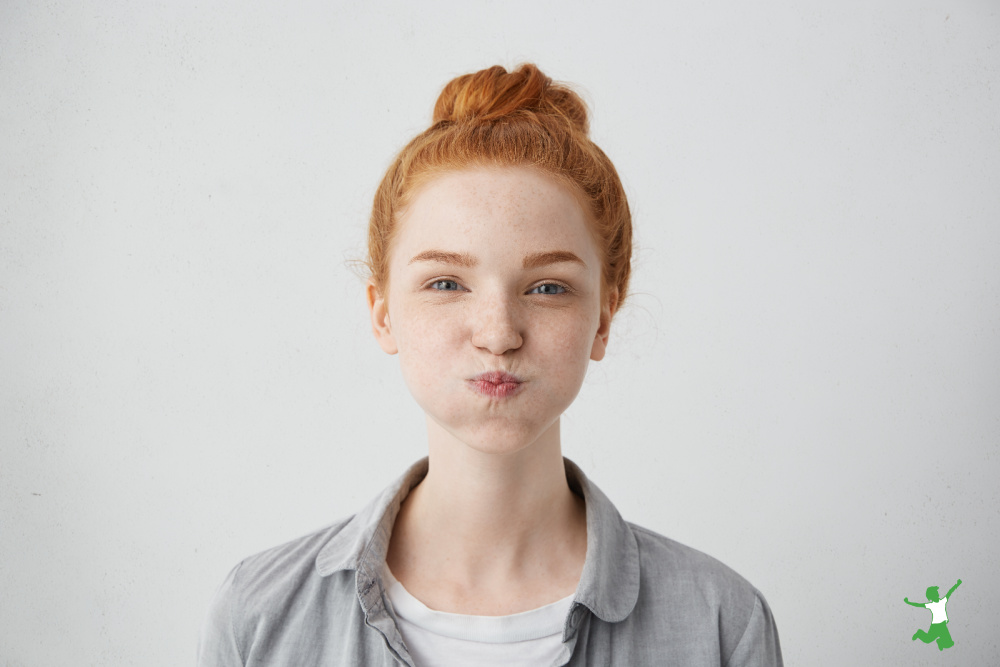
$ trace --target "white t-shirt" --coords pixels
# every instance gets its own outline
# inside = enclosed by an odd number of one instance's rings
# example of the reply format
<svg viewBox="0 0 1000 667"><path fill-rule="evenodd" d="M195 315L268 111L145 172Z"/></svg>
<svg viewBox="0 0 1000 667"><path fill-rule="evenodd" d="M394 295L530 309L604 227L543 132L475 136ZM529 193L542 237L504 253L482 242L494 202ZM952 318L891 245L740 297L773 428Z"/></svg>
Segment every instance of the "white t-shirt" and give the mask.
<svg viewBox="0 0 1000 667"><path fill-rule="evenodd" d="M410 594L385 566L383 574L387 597L398 619L398 626L406 646L418 667L446 667L532 665L552 665L561 652L563 628L573 600L573 595L543 607L507 616L482 616L448 613L430 609Z"/></svg>
<svg viewBox="0 0 1000 667"><path fill-rule="evenodd" d="M932 611L932 624L947 622L948 618L946 612L946 603L948 598L946 597L936 602L927 602L924 606Z"/></svg>

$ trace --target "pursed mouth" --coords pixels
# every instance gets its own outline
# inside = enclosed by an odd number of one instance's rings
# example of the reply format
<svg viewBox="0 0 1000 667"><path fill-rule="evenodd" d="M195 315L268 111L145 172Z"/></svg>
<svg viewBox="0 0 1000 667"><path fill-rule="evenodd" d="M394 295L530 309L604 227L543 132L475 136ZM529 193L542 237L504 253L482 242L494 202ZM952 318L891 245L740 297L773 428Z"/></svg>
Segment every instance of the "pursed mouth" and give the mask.
<svg viewBox="0 0 1000 667"><path fill-rule="evenodd" d="M470 380L474 382L487 382L494 385L513 384L519 384L524 381L515 375L502 371L489 371L479 374Z"/></svg>
<svg viewBox="0 0 1000 667"><path fill-rule="evenodd" d="M474 379L466 381L471 389L480 395L490 398L492 400L497 400L515 396L521 392L525 386L525 382L491 382L484 379Z"/></svg>

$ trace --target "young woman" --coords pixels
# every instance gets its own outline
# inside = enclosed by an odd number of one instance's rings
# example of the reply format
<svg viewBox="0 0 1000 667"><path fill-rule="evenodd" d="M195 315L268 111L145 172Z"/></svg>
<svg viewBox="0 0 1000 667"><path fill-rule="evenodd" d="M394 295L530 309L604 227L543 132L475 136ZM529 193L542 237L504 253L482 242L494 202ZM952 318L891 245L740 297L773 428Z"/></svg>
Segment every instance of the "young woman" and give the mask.
<svg viewBox="0 0 1000 667"><path fill-rule="evenodd" d="M579 393L589 362L603 359L614 314L627 297L632 247L630 214L623 188L611 162L589 138L585 104L570 88L556 84L530 64L509 73L499 66L456 78L445 87L435 106L433 124L400 152L377 190L370 222L367 295L374 335L384 352L397 355L408 388L425 413L429 453L358 513L321 531L246 559L229 574L216 598L201 636L199 664L205 667L240 665L606 665L761 666L782 665L777 631L765 598L739 574L708 556L623 520L609 499L560 450L560 416Z"/></svg>

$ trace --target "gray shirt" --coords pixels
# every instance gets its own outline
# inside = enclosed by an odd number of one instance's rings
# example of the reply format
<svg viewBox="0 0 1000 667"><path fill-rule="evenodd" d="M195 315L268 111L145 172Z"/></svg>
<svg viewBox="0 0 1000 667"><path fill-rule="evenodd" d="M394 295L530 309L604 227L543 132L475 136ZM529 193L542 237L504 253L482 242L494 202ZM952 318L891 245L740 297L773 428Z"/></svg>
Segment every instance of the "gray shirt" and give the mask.
<svg viewBox="0 0 1000 667"><path fill-rule="evenodd" d="M587 549L581 578L562 631L563 650L556 665L656 665L746 667L782 666L777 628L765 598L743 577L710 556L623 520L612 503L571 460L564 459L568 484L586 503ZM381 578L393 522L406 495L428 472L428 460L422 459L358 513L327 528L247 558L230 571L212 603L199 640L198 667L260 666L383 665L414 664L399 632Z"/></svg>

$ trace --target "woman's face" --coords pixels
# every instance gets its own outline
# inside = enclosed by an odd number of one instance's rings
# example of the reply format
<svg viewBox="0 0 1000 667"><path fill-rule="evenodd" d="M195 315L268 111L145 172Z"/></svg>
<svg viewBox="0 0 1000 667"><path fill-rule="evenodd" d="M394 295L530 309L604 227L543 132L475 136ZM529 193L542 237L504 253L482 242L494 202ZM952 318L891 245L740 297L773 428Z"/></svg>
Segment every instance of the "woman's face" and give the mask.
<svg viewBox="0 0 1000 667"><path fill-rule="evenodd" d="M528 168L483 168L444 173L420 188L399 220L400 225L390 260L389 308L369 283L368 296L375 336L386 353L399 354L402 373L412 395L429 417L456 439L482 452L507 453L527 447L554 424L580 391L590 359L602 360L607 343L612 309L600 303L601 264L582 207L568 188L540 171ZM487 371L505 371L523 380L514 394L500 398L481 394L470 380ZM560 257L543 257L541 253L559 253Z"/></svg>

